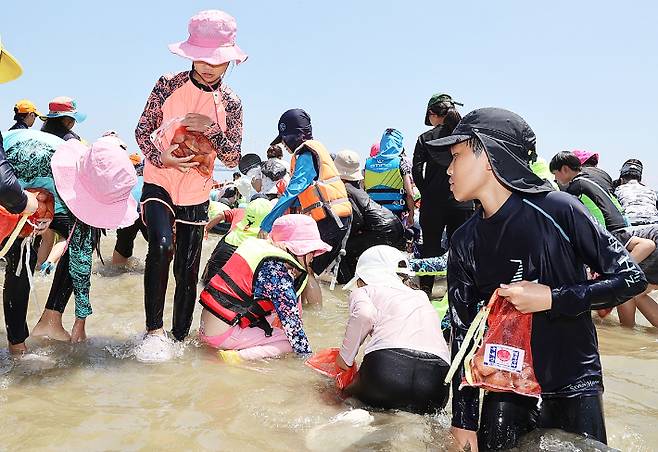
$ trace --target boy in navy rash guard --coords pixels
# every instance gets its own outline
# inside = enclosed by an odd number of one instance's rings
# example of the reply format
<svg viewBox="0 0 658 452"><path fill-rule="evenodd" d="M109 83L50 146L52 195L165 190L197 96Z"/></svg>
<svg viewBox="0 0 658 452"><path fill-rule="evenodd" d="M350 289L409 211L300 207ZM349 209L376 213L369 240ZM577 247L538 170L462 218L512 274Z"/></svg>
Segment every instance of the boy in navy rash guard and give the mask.
<svg viewBox="0 0 658 452"><path fill-rule="evenodd" d="M548 182L534 175L527 165L536 158L534 132L520 116L508 111L491 107L473 111L464 117L451 136L430 142L434 146L451 145L453 160L448 170L451 188L456 200L478 199L483 206L453 236L448 263L448 289L453 331L452 351L453 357L463 344L465 334L483 302L488 301L495 289L521 312L534 313L531 335L532 356L538 381L542 388L542 404L538 409L536 399L515 394L489 392L485 394L478 428L479 390L469 387L459 388L463 373L463 364L453 379L453 434L462 447L469 443L472 451L513 448L521 436L536 427L560 429L589 436L605 443L606 437L602 403L603 382L595 328L589 310L617 306L644 290L647 283L644 275L619 242L595 222L576 198L568 194L554 191ZM600 275L596 280L587 280L585 264Z"/></svg>

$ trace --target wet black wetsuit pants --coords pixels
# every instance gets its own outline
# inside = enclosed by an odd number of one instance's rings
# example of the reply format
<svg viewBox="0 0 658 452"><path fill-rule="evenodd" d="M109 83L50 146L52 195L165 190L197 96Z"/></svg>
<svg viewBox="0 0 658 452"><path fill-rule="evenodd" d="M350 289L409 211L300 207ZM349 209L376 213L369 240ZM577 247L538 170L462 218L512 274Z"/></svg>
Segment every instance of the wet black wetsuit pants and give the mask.
<svg viewBox="0 0 658 452"><path fill-rule="evenodd" d="M29 333L26 321L30 288L28 276L28 271L33 273L36 265L37 255L35 247L31 245L29 269L25 262L25 250L21 253L23 239L18 237L5 256L6 262L3 296L3 304L5 321L7 333L7 339L10 344L18 344L24 342L29 335ZM22 267L19 276L16 276L16 272L20 264Z"/></svg>
<svg viewBox="0 0 658 452"><path fill-rule="evenodd" d="M26 319L30 292L30 288L26 263L26 249L21 250L23 239L17 238L5 257L7 261L3 292L3 305L8 341L12 344L18 344L24 342L29 335ZM73 292L72 279L69 272L68 253L67 251L58 263L45 308L63 313L69 298ZM57 214L49 227L54 230L62 237L67 237L69 224L68 216ZM37 237L30 246L30 256L29 271L34 274L36 263L38 246L41 240ZM19 265L21 265L21 273L17 276L15 275Z"/></svg>
<svg viewBox="0 0 658 452"><path fill-rule="evenodd" d="M594 439L603 443L607 443L602 399L602 395L594 395L569 398L549 398L542 400L541 410L537 408L537 399L509 393L496 393L490 392L485 394L483 401L480 428L478 432L478 441L480 450L502 450L515 447L522 436L535 428L552 428L583 435Z"/></svg>
<svg viewBox="0 0 658 452"><path fill-rule="evenodd" d="M352 396L373 407L387 409L398 409L416 413L431 413L437 410L441 410L446 404L449 396L449 386L444 384L443 381L449 369L449 365L439 357L429 353L406 349L383 349L370 352L365 355L356 380L344 390L346 394Z"/></svg>
<svg viewBox="0 0 658 452"><path fill-rule="evenodd" d="M138 233L141 233L145 241L148 237L146 227L142 221L141 217L136 220L134 224L125 228L116 229L116 238L115 251L123 257L128 258L133 255L134 243Z"/></svg>
<svg viewBox="0 0 658 452"><path fill-rule="evenodd" d="M167 203L150 200L142 206L148 233L148 249L145 266L144 285L144 296L147 331L163 328L163 314L171 259L175 260L173 269L176 285L174 300L172 333L177 340L183 340L190 331L197 293L196 288L198 277L204 231L204 225L184 223L207 221L208 202L193 206L173 206L167 193L160 187L150 184L144 184L142 200L155 198L162 199ZM174 238L174 223L176 232Z"/></svg>
<svg viewBox="0 0 658 452"><path fill-rule="evenodd" d="M349 226L351 222L351 215L347 217L342 217L338 220L343 224L339 226L333 217L327 217L317 222L318 229L322 240L326 243L332 246L332 250L315 257L311 265L314 273L318 276L333 263L340 251L343 240L348 232Z"/></svg>
<svg viewBox="0 0 658 452"><path fill-rule="evenodd" d="M446 207L425 206L425 209L421 204L419 220L423 236L422 257L439 257L447 251L441 247L443 230L446 229L447 238L450 239L455 230L459 228L462 224L472 216L473 211L469 209L457 209ZM420 287L426 292L431 291L434 283L434 276L420 276Z"/></svg>
<svg viewBox="0 0 658 452"><path fill-rule="evenodd" d="M46 309L48 309L63 313L73 292L73 281L69 271L69 251L67 250L60 259L57 265L53 278L53 280L46 305ZM51 223L50 228L58 233L62 238L66 239L70 233L71 221L67 214L57 214Z"/></svg>

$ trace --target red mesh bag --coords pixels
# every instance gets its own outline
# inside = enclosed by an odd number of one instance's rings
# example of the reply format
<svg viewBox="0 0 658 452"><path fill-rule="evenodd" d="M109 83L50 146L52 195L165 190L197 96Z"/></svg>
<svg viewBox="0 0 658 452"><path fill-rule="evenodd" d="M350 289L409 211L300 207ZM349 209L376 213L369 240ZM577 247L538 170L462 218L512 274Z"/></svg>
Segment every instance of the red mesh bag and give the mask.
<svg viewBox="0 0 658 452"><path fill-rule="evenodd" d="M185 126L177 126L170 144L178 144L178 148L172 152L173 155L180 158L195 155L191 161L200 163L195 169L204 176L210 178L212 174L215 159L217 154L210 140L203 133L192 131L188 131Z"/></svg>
<svg viewBox="0 0 658 452"><path fill-rule="evenodd" d="M346 387L353 381L357 374L357 366L353 365L349 370L342 370L334 363L339 352L338 348L328 348L313 354L310 358L306 360L305 365L324 375L335 379L337 387L340 389L344 389Z"/></svg>
<svg viewBox="0 0 658 452"><path fill-rule="evenodd" d="M36 228L38 232L42 232L47 228L54 217L54 197L49 191L41 188L29 188L26 190L33 193L37 196L38 206L36 211L28 217L27 221L22 228L18 236L22 238L29 236ZM0 242L10 235L18 224L22 215L10 213L0 206Z"/></svg>
<svg viewBox="0 0 658 452"><path fill-rule="evenodd" d="M464 360L465 377L462 381L462 385L472 386L495 392L512 392L526 396L540 397L541 389L534 372L531 346L532 314L524 314L519 311L496 291L488 304L479 314L480 323L476 328L473 347ZM488 327L485 334L484 327Z"/></svg>

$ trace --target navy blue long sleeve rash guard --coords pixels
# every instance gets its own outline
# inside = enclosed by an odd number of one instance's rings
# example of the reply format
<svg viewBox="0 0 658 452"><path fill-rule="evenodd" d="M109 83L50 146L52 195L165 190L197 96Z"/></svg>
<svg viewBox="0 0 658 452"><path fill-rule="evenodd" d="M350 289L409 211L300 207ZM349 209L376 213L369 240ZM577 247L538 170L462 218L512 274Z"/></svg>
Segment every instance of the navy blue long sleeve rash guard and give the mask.
<svg viewBox="0 0 658 452"><path fill-rule="evenodd" d="M492 217L484 219L480 210L453 235L448 264L448 286L453 332L452 355L456 354L462 344L467 330L483 302L487 302L501 283L509 283L517 273L525 280L548 285L552 290L552 309L534 314L531 336L532 357L538 381L542 387L542 397L570 397L603 392L602 375L596 331L589 310L616 306L645 290L647 283L644 275L620 243L594 221L580 202L568 193L552 192L546 194L531 196L512 195ZM458 390L463 374L463 364L453 379L452 426L477 431L478 423L478 389L466 387ZM587 280L586 265L600 275L596 280Z"/></svg>

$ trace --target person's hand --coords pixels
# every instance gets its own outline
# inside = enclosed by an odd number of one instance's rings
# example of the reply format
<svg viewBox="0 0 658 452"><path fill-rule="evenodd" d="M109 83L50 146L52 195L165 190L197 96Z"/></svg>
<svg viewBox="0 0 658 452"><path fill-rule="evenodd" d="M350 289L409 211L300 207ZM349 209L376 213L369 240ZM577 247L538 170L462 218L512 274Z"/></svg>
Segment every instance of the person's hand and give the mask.
<svg viewBox="0 0 658 452"><path fill-rule="evenodd" d="M210 129L214 123L212 119L205 115L200 114L196 113L188 113L181 122L180 124L186 127L190 131L194 131L204 133Z"/></svg>
<svg viewBox="0 0 658 452"><path fill-rule="evenodd" d="M38 202L37 198L35 194L29 191L24 191L25 194L27 198L27 203L25 208L22 213L24 215L30 215L34 213L38 208Z"/></svg>
<svg viewBox="0 0 658 452"><path fill-rule="evenodd" d="M451 427L451 432L456 441L459 448L463 450L470 446L470 451L474 452L478 452L478 446L477 435L475 431L462 429L455 427Z"/></svg>
<svg viewBox="0 0 658 452"><path fill-rule="evenodd" d="M312 264L314 257L314 253L312 252L303 256L299 256L299 258L300 262L308 274L313 275Z"/></svg>
<svg viewBox="0 0 658 452"><path fill-rule="evenodd" d="M267 239L269 235L268 232L267 232L262 229L260 229L258 234L258 238L261 239Z"/></svg>
<svg viewBox="0 0 658 452"><path fill-rule="evenodd" d="M336 366L341 369L344 370L348 370L352 367L350 365L349 367L339 353L337 354L335 361Z"/></svg>
<svg viewBox="0 0 658 452"><path fill-rule="evenodd" d="M178 144L172 144L166 151L162 152L161 156L161 160L163 164L166 168L174 168L184 173L188 172L190 169L195 167L200 164L197 162L190 162L196 156L192 155L187 157L178 158L173 155L173 151L178 148Z"/></svg>
<svg viewBox="0 0 658 452"><path fill-rule="evenodd" d="M408 229L409 228L413 227L414 223L414 211L409 211L409 212L405 220L405 225Z"/></svg>
<svg viewBox="0 0 658 452"><path fill-rule="evenodd" d="M532 313L550 310L552 306L552 295L550 287L542 284L526 281L509 284L501 284L498 294L514 305L517 310L523 313Z"/></svg>

